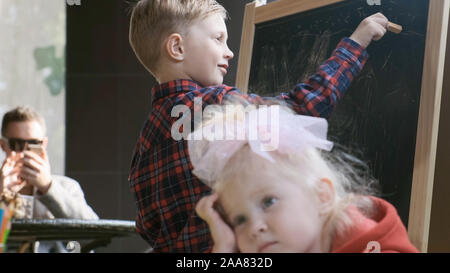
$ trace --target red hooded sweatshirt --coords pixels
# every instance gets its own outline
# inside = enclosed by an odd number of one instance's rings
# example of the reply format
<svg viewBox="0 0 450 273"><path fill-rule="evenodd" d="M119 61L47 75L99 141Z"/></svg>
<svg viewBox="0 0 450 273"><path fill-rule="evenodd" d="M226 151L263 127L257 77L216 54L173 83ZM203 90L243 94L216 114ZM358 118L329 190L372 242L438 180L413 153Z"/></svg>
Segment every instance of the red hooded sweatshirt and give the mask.
<svg viewBox="0 0 450 273"><path fill-rule="evenodd" d="M369 252L394 253L418 253L417 249L410 241L406 229L401 220L394 206L382 199L371 197L374 203L375 209L374 215L370 218L364 215L354 207L350 208L351 213L351 217L357 224L352 228L350 232L345 233L345 237L339 237L334 239L332 250L333 253L365 253Z"/></svg>

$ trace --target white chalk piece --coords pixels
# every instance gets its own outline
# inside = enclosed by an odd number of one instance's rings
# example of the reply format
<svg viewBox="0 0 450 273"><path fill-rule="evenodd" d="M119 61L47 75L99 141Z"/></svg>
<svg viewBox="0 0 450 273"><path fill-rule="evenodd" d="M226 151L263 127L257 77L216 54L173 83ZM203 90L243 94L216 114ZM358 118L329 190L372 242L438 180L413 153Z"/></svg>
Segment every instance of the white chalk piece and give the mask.
<svg viewBox="0 0 450 273"><path fill-rule="evenodd" d="M391 22L388 22L388 25L387 30L397 34L401 33L403 29L402 26Z"/></svg>

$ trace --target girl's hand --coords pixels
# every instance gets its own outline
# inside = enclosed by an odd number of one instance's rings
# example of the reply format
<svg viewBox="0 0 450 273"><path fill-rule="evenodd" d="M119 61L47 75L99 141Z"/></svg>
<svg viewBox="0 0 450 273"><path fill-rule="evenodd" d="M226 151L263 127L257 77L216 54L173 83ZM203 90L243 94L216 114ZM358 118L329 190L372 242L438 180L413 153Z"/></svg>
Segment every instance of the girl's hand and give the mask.
<svg viewBox="0 0 450 273"><path fill-rule="evenodd" d="M359 25L350 38L351 39L359 44L362 48L367 48L373 39L376 41L381 39L385 35L387 31L387 27L389 22L387 18L381 13L377 13L364 19Z"/></svg>
<svg viewBox="0 0 450 273"><path fill-rule="evenodd" d="M238 252L235 235L231 228L224 220L215 208L213 207L218 198L218 193L213 193L212 195L204 197L200 199L196 206L196 211L199 216L208 223L214 244L212 251L214 253L231 253Z"/></svg>

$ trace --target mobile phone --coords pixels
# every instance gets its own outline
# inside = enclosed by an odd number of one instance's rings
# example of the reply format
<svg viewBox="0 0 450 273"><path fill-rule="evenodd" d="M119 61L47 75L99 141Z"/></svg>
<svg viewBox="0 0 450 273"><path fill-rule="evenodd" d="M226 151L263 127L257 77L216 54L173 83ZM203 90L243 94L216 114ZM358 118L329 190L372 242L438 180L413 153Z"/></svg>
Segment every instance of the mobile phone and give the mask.
<svg viewBox="0 0 450 273"><path fill-rule="evenodd" d="M28 144L28 150L29 150L35 153L41 157L43 157L44 151L43 146L40 144Z"/></svg>

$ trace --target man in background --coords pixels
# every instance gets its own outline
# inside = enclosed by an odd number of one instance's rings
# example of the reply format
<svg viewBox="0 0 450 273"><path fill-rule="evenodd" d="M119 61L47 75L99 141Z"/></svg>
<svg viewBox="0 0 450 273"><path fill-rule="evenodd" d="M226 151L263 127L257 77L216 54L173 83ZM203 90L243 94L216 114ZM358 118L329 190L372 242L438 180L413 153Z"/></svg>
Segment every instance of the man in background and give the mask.
<svg viewBox="0 0 450 273"><path fill-rule="evenodd" d="M74 219L100 219L87 203L82 190L78 182L66 176L52 175L46 149L48 144L45 121L37 112L28 107L18 107L4 114L2 123L0 144L1 148L6 154L6 160L1 164L0 175L0 194L17 194L18 198L33 197L33 208L31 218L38 219L69 218Z"/></svg>

